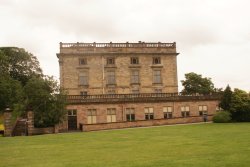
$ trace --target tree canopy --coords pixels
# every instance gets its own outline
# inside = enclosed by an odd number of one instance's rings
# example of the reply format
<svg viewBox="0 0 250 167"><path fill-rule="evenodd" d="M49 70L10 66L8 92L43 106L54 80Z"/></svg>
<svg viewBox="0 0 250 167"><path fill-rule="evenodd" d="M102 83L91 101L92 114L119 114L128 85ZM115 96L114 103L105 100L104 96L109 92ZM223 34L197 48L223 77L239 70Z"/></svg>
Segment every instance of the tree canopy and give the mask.
<svg viewBox="0 0 250 167"><path fill-rule="evenodd" d="M25 85L28 80L33 76L42 76L42 69L41 69L38 61L37 58L30 53L26 52L25 50L21 48L11 47L2 47L4 48L0 48L0 64L1 62L0 70L1 74L4 74L5 76L9 76L14 79L20 81L22 85Z"/></svg>
<svg viewBox="0 0 250 167"><path fill-rule="evenodd" d="M209 94L214 92L215 91L213 81L212 83L211 78L203 77L202 76L202 75L197 74L193 72L185 74L185 80L181 80L181 82L184 88L181 93L184 94L188 95L195 94Z"/></svg>
<svg viewBox="0 0 250 167"><path fill-rule="evenodd" d="M44 75L43 74L38 61L36 57L22 49L14 47L5 47L0 49L0 64L1 62L0 70L1 74L0 79L0 111L3 111L7 106L10 107L19 115L25 114L27 108L31 108L35 113L35 126L41 127L52 126L60 122L65 114L66 97L64 93L60 90L58 83L51 77Z"/></svg>
<svg viewBox="0 0 250 167"><path fill-rule="evenodd" d="M231 89L228 85L227 87L223 93L220 105L221 108L230 112L232 116L232 120L235 121L243 122L250 121L250 94L242 90L236 88L234 91L231 91Z"/></svg>

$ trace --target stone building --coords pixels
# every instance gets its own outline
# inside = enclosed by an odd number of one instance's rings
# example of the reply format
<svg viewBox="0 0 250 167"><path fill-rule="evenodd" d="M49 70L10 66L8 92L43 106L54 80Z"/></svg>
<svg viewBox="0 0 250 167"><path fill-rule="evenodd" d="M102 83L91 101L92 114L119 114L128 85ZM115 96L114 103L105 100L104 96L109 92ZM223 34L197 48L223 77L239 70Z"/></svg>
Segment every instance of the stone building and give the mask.
<svg viewBox="0 0 250 167"><path fill-rule="evenodd" d="M84 131L118 128L144 126L161 125L178 123L197 122L203 121L204 115L210 120L218 105L218 97L213 95L201 96L184 96L178 94L177 59L176 43L147 43L139 41L138 43L66 43L60 43L60 53L56 54L59 60L60 72L60 81L61 85L68 93L68 116L64 123L60 125L60 130L75 130L80 129Z"/></svg>

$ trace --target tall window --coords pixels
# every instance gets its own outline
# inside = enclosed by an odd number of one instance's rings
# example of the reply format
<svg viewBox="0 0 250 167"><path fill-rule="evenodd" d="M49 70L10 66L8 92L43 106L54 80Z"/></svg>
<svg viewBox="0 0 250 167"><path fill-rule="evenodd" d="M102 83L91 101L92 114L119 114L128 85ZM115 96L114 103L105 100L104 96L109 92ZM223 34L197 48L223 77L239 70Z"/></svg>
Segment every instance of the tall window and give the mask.
<svg viewBox="0 0 250 167"><path fill-rule="evenodd" d="M161 70L154 70L153 73L153 83L162 83L161 76Z"/></svg>
<svg viewBox="0 0 250 167"><path fill-rule="evenodd" d="M201 105L199 106L198 107L199 111L199 115L202 116L206 114L207 114L207 106L205 105Z"/></svg>
<svg viewBox="0 0 250 167"><path fill-rule="evenodd" d="M116 122L116 109L114 108L108 108L107 111L107 122Z"/></svg>
<svg viewBox="0 0 250 167"><path fill-rule="evenodd" d="M112 58L107 58L107 65L114 65L115 63L115 58L111 57Z"/></svg>
<svg viewBox="0 0 250 167"><path fill-rule="evenodd" d="M86 65L87 63L87 59L85 58L80 58L79 61L79 65Z"/></svg>
<svg viewBox="0 0 250 167"><path fill-rule="evenodd" d="M89 85L88 84L88 72L81 72L79 75L79 84L85 86Z"/></svg>
<svg viewBox="0 0 250 167"><path fill-rule="evenodd" d="M107 84L115 84L116 83L115 80L115 71L107 71Z"/></svg>
<svg viewBox="0 0 250 167"><path fill-rule="evenodd" d="M96 122L96 115L97 117L96 109L88 109L87 114L87 123L90 124L95 124Z"/></svg>
<svg viewBox="0 0 250 167"><path fill-rule="evenodd" d="M134 84L138 84L140 82L139 77L139 70L132 70L131 73L131 83Z"/></svg>
<svg viewBox="0 0 250 167"><path fill-rule="evenodd" d="M148 108L144 108L145 116L146 121L147 120L154 119L154 115L153 108L149 107Z"/></svg>
<svg viewBox="0 0 250 167"><path fill-rule="evenodd" d="M163 109L164 119L168 119L173 117L173 113L172 115L173 111L173 110L171 106L167 106L169 107L163 107Z"/></svg>
<svg viewBox="0 0 250 167"><path fill-rule="evenodd" d="M135 109L133 108L126 108L126 120L129 121L135 121Z"/></svg>
<svg viewBox="0 0 250 167"><path fill-rule="evenodd" d="M161 58L159 57L153 57L153 62L151 63L156 64L161 64Z"/></svg>
<svg viewBox="0 0 250 167"><path fill-rule="evenodd" d="M139 58L137 57L131 57L131 64L139 64Z"/></svg>
<svg viewBox="0 0 250 167"><path fill-rule="evenodd" d="M183 106L182 105L181 110L182 117L189 117L190 115L190 110L189 106Z"/></svg>

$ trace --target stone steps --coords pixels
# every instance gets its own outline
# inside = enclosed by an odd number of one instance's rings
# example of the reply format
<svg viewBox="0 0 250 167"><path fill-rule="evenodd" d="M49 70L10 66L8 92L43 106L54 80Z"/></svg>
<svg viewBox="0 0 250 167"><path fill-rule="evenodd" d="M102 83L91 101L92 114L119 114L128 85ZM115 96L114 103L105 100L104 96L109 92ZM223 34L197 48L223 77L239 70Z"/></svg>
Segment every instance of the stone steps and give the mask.
<svg viewBox="0 0 250 167"><path fill-rule="evenodd" d="M12 136L26 136L27 134L27 127L26 123L27 119L20 119L22 120L18 120L15 127L14 128L12 134Z"/></svg>

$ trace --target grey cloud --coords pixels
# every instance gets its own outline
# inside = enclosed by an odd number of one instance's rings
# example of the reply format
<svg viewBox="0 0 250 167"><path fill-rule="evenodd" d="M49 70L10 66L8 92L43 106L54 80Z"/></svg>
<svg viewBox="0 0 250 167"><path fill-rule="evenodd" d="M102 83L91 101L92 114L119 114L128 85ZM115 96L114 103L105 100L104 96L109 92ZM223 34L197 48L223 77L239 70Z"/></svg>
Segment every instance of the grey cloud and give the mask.
<svg viewBox="0 0 250 167"><path fill-rule="evenodd" d="M250 61L248 54L250 51L249 45L250 37L249 31L250 25L249 12L250 1L246 0L222 0L218 1L204 0L153 0L65 0L0 0L0 17L1 21L0 34L0 45L15 45L23 47L37 55L45 71L49 74L58 76L58 64L55 54L58 50L58 44L60 41L65 42L107 42L111 41L116 42L135 42L139 41L152 42L177 42L177 49L181 54L179 60L180 78L188 71L192 70L204 74L212 74L208 77L220 78L218 85L223 85L227 80L230 84L230 78L234 77L233 84L237 87L242 87L249 90L249 78L243 79L236 75L232 76L232 65L234 68L234 73L240 73L244 76L248 76L249 67L244 63ZM223 63L223 69L221 69L221 62L229 59L228 63ZM240 67L244 65L245 69Z"/></svg>

